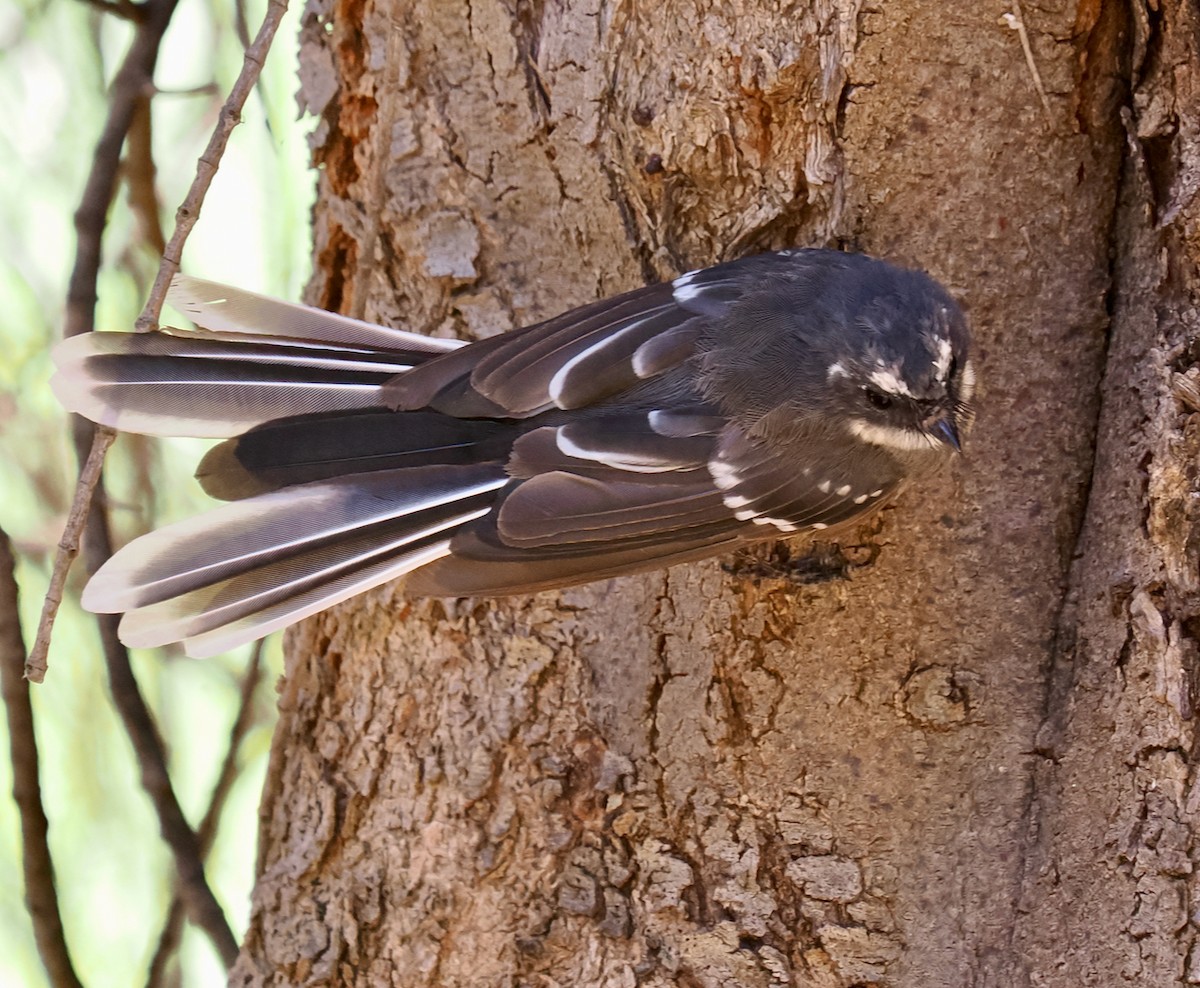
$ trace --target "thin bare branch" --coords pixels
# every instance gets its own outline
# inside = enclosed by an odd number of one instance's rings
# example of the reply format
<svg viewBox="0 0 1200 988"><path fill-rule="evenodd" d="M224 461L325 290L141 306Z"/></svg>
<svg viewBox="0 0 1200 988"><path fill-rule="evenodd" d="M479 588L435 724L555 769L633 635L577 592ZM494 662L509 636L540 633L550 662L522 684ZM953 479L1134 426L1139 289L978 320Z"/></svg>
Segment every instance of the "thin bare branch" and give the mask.
<svg viewBox="0 0 1200 988"><path fill-rule="evenodd" d="M197 832L201 855L206 858L215 838L220 816L237 775L237 758L243 740L253 722L254 696L261 679L261 663L264 642L256 642L241 682L239 709L230 730L230 736L225 755L210 797L208 807ZM165 985L168 965L179 945L184 915L183 903L177 892L173 897L148 974L146 984L147 988L160 988Z"/></svg>
<svg viewBox="0 0 1200 988"><path fill-rule="evenodd" d="M178 891L190 918L209 935L227 967L236 959L237 943L203 873L201 843L184 818L171 786L162 742L132 672L127 651L118 639L116 616L102 615L97 618L114 700L138 757L143 785L156 809L163 838L174 854ZM148 91L161 37L177 0L145 0L145 17L114 83L111 107L76 218L79 245L68 291L65 336L92 329L100 258L101 236L114 191L120 152L134 116L138 98ZM196 177L176 217L176 229L164 252L162 265L136 328L143 330L155 329L170 280L178 270L183 245L196 219L231 133L257 77L286 7L284 0L271 0L256 41L246 53L242 70L220 112L217 128L198 164ZM112 552L106 514L87 511L94 493L103 491L96 466L97 481L79 488L80 515L87 519L84 532L89 568L94 571ZM93 456L82 451L112 442L98 437L109 431L80 421L75 426L76 444L86 468ZM39 631L40 667L33 670L42 676L57 603ZM64 573L69 563L69 552L60 552ZM103 448L95 457L102 462Z"/></svg>
<svg viewBox="0 0 1200 988"><path fill-rule="evenodd" d="M177 210L175 231L167 245L157 277L135 328L142 332L156 328L171 279L178 273L184 243L198 219L202 204L213 179L232 132L241 119L241 112L256 84L275 34L287 9L287 0L269 0L263 22L253 43L245 52L242 69L220 111L217 124L207 146L198 163L196 176L183 202Z"/></svg>
<svg viewBox="0 0 1200 988"><path fill-rule="evenodd" d="M25 896L37 946L51 983L58 988L82 988L69 954L58 906L53 865L48 846L48 823L40 796L39 765L29 685L21 673L25 663L25 650L20 626L15 561L7 534L0 530L0 684L7 720L13 777L13 794L21 822Z"/></svg>
<svg viewBox="0 0 1200 988"><path fill-rule="evenodd" d="M64 530L60 539L33 646L24 664L24 675L30 682L41 683L46 673L48 652L53 626L62 601L68 572L80 549L80 538L89 514L95 490L100 480L105 455L115 439L116 432L104 427L94 429L94 438L84 460Z"/></svg>
<svg viewBox="0 0 1200 988"><path fill-rule="evenodd" d="M77 242L74 265L69 279L64 319L64 336L74 336L93 329L102 239L119 172L122 148L134 118L138 103L149 90L161 40L178 0L148 0L142 5L138 28L125 58L112 83L108 115L95 149L92 164L74 220ZM87 520L107 449L114 439L110 429L99 428L90 451L80 456L81 472L64 534L60 542L35 641L26 664L26 676L33 682L42 682L47 671L49 646L68 571L78 549L79 535Z"/></svg>
<svg viewBox="0 0 1200 988"><path fill-rule="evenodd" d="M93 164L75 220L78 237L76 258L69 285L64 333L71 336L92 329L103 231L114 193L121 152L140 103L149 91L161 40L177 0L148 0L141 8L144 16L112 88L109 114L96 149ZM207 933L227 966L236 958L237 942L205 878L197 838L184 817L170 783L162 742L132 673L128 653L118 639L116 617L104 614L98 621L114 700L137 755L143 785L156 809L163 837L173 853L180 895L192 920ZM78 518L84 518L84 543L90 570L94 570L112 554L106 514L87 510L95 493L104 491L99 476L104 449L111 444L111 435L77 419L73 425L81 464L94 466L77 493ZM51 600L37 642L39 658L32 671L44 676L45 656L57 604ZM67 569L74 536L64 538L65 547L55 568Z"/></svg>
<svg viewBox="0 0 1200 988"><path fill-rule="evenodd" d="M234 24L236 32L243 49L249 48L252 44L249 33L246 8L246 0L235 0L234 9ZM260 75L255 84L264 108L269 105L264 79ZM271 125L269 116L264 115L264 125L268 134L273 134L273 129Z"/></svg>
<svg viewBox="0 0 1200 988"><path fill-rule="evenodd" d="M149 88L160 42L177 0L146 0L146 16L113 83L109 116L96 149L92 167L75 220L77 235L76 261L68 288L64 333L65 337L92 330L99 268L101 236L114 191L121 149L132 124L138 101ZM176 215L176 228L163 253L163 262L136 327L140 331L155 330L170 281L178 271L183 247L199 215L200 209L241 111L260 74L265 58L287 7L286 0L271 0L255 42L245 52L243 68L220 112L217 126L199 162L195 179ZM30 670L33 681L41 682L46 672L49 642L61 597L61 584L57 603L47 603L30 658L37 657ZM71 559L63 560L61 550L54 569L64 584ZM95 483L83 498L82 515L86 517Z"/></svg>

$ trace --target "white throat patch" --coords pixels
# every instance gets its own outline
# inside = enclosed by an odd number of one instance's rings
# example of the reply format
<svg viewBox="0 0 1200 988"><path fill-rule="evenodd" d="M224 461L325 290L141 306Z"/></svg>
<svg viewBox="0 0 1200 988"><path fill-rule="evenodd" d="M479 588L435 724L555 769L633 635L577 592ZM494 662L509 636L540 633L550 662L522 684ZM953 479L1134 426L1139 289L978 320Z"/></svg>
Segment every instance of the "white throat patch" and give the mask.
<svg viewBox="0 0 1200 988"><path fill-rule="evenodd" d="M869 422L863 419L854 418L847 423L852 434L859 438L876 445L907 451L937 449L942 445L938 439L920 430L902 428Z"/></svg>

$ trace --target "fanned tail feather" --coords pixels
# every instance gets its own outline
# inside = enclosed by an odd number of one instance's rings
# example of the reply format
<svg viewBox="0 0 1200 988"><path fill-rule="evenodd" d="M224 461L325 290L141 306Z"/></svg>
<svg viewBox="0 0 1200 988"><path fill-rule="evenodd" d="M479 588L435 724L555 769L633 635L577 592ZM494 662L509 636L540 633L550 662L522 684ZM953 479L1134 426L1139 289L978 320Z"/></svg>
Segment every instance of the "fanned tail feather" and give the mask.
<svg viewBox="0 0 1200 988"><path fill-rule="evenodd" d="M84 606L99 612L127 611L120 627L124 642L146 648L183 639L190 655L206 656L246 642L428 563L449 551L449 540L459 527L488 513L497 490L509 481L501 469L491 465L387 471L298 486L234 503L147 535L124 547L96 573L84 594Z"/></svg>
<svg viewBox="0 0 1200 988"><path fill-rule="evenodd" d="M292 596L272 604L262 604L260 610L247 616L234 619L209 631L190 630L176 635L166 623L156 623L151 611L136 611L121 620L121 635L131 645L144 636L146 642L158 645L182 639L188 655L197 658L211 657L257 639L359 594L407 574L446 555L449 551L450 539L428 541L394 557L387 557L296 593ZM465 523L487 512L485 508L455 520Z"/></svg>
<svg viewBox="0 0 1200 988"><path fill-rule="evenodd" d="M501 466L513 436L495 422L460 422L435 413L397 413L382 407L381 387L396 376L462 345L460 341L428 338L182 276L171 285L171 303L194 319L200 328L148 333L93 333L66 340L57 349L54 389L66 407L113 428L150 434L227 438L206 456L199 475L207 490L235 502L137 539L113 556L89 582L82 602L94 612L125 612L120 635L131 646L150 647L182 640L191 654L209 655L249 641L442 557L457 529L485 515L509 478Z"/></svg>
<svg viewBox="0 0 1200 988"><path fill-rule="evenodd" d="M501 462L508 458L515 432L507 424L486 420L461 420L431 412L394 412L390 410L365 410L269 423L215 446L203 457L196 474L208 495L225 500L238 499L289 486L351 474L434 465L463 465L485 462Z"/></svg>
<svg viewBox="0 0 1200 988"><path fill-rule="evenodd" d="M157 333L91 333L70 338L57 346L53 355L59 368L50 384L64 406L94 421L124 431L166 436L229 437L276 418L378 406L380 386L393 374L406 369L406 365L383 365L379 371L335 370L309 362L311 351L305 352L305 364L290 359L289 348L273 345L265 348L253 343L232 343Z"/></svg>
<svg viewBox="0 0 1200 988"><path fill-rule="evenodd" d="M461 341L429 338L181 276L173 283L172 301L205 328L144 333L88 333L65 340L53 353L58 370L50 384L66 408L116 429L147 434L226 438L277 419L382 406L381 389L387 381L419 364L461 346Z"/></svg>

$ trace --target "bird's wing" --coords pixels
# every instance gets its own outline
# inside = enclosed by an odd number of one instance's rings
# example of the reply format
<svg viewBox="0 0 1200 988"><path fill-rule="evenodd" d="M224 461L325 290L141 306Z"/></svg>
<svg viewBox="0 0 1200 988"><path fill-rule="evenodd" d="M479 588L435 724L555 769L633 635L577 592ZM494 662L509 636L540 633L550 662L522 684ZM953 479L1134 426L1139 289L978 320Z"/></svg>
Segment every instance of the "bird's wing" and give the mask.
<svg viewBox="0 0 1200 988"><path fill-rule="evenodd" d="M783 269L795 261L775 254L738 260L684 275L672 282L654 285L586 305L549 320L476 343L397 376L385 389L385 403L403 411L430 407L453 415L528 418L552 410L581 409L633 388L688 359L709 320L722 316L760 276L767 265Z"/></svg>
<svg viewBox="0 0 1200 988"><path fill-rule="evenodd" d="M738 426L710 413L657 411L599 418L534 430L517 442L509 469L517 478L500 493L493 511L461 527L451 541L449 554L410 574L405 591L415 595L507 594L585 582L706 556L732 546L793 533L817 532L847 523L875 508L897 490L899 479L872 488L856 482L839 456L797 442L780 448L750 439Z"/></svg>
<svg viewBox="0 0 1200 988"><path fill-rule="evenodd" d="M859 448L852 460L845 456L845 441L803 434L768 441L751 439L742 429L730 428L724 432L717 450L708 467L734 517L766 529L768 534L789 533L804 530L820 531L835 527L867 512L893 495L899 488L903 475L897 462L880 448Z"/></svg>

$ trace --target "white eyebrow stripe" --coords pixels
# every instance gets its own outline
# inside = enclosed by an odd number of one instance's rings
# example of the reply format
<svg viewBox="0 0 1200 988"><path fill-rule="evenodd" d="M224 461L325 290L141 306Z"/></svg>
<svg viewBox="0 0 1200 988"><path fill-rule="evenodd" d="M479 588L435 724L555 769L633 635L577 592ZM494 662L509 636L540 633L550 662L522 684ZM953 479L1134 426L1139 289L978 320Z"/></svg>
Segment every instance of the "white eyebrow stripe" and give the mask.
<svg viewBox="0 0 1200 988"><path fill-rule="evenodd" d="M876 386L879 390L887 394L913 397L912 393L905 382L900 379L894 369L881 369L873 371L869 377L870 382Z"/></svg>
<svg viewBox="0 0 1200 988"><path fill-rule="evenodd" d="M936 354L934 367L936 380L944 383L947 379L953 356L953 348L950 340L945 337L939 337L937 341L938 349Z"/></svg>

